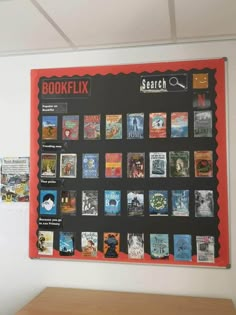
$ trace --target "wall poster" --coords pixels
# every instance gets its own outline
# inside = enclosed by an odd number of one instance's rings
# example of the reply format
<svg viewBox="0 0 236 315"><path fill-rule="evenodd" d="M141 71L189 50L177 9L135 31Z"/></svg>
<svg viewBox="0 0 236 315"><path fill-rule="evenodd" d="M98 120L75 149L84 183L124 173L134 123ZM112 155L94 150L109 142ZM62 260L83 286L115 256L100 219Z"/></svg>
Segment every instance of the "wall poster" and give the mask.
<svg viewBox="0 0 236 315"><path fill-rule="evenodd" d="M229 267L228 202L227 181L227 152L225 86L225 58L220 59L91 67L32 70L31 135L31 164L30 235L30 258L72 259L94 261L217 267Z"/></svg>

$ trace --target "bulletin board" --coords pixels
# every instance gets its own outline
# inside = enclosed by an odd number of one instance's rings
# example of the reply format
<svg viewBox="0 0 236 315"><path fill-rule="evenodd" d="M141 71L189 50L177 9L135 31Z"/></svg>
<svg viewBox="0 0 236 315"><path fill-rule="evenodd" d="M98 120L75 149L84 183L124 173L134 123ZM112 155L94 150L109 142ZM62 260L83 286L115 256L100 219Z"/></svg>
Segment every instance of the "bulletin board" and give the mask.
<svg viewBox="0 0 236 315"><path fill-rule="evenodd" d="M111 262L217 267L229 267L228 195L227 186L227 155L225 77L226 59L220 59L157 63L31 70L31 132L30 181L30 258L65 259Z"/></svg>

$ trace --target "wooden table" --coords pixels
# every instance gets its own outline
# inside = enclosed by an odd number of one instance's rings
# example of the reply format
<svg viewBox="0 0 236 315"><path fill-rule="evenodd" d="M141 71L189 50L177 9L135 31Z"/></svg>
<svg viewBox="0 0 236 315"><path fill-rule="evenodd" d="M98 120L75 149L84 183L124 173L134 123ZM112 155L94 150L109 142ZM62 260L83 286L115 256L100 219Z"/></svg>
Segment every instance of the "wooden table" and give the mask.
<svg viewBox="0 0 236 315"><path fill-rule="evenodd" d="M118 292L74 289L62 288L49 288L44 290L21 310L15 314L18 315L103 315L236 315L232 300L226 299L204 298L150 294Z"/></svg>

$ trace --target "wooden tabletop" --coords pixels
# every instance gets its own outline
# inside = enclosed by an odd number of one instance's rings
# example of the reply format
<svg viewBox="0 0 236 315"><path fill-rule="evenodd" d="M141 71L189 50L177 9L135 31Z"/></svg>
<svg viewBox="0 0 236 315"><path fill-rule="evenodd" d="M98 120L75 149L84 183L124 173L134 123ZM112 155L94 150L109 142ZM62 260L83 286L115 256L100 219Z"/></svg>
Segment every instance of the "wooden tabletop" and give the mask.
<svg viewBox="0 0 236 315"><path fill-rule="evenodd" d="M44 290L21 310L15 314L18 315L103 315L236 315L235 309L231 300L227 299L204 298L177 296L137 293L117 292L105 291L89 290L62 288L49 288Z"/></svg>

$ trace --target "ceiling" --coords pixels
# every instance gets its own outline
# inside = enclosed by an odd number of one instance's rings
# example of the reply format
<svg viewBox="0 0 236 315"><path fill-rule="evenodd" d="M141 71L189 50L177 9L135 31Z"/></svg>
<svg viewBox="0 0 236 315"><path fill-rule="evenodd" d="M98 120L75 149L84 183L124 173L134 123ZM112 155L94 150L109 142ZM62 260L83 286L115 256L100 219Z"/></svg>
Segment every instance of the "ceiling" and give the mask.
<svg viewBox="0 0 236 315"><path fill-rule="evenodd" d="M208 41L213 40L229 40L236 39L236 0L230 0L101 0L0 0L0 56L55 52L73 51L117 47L126 47L146 45L167 44Z"/></svg>

